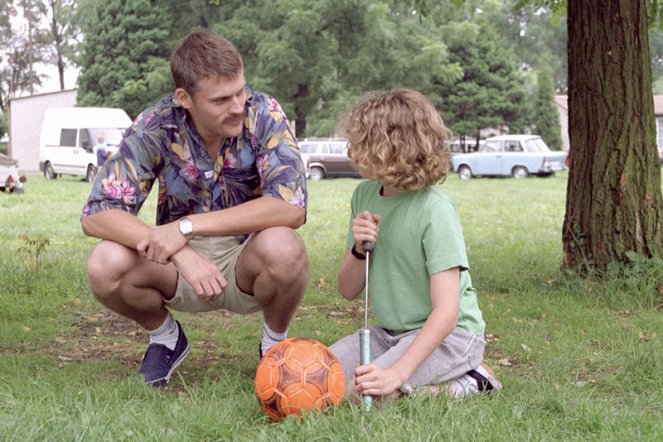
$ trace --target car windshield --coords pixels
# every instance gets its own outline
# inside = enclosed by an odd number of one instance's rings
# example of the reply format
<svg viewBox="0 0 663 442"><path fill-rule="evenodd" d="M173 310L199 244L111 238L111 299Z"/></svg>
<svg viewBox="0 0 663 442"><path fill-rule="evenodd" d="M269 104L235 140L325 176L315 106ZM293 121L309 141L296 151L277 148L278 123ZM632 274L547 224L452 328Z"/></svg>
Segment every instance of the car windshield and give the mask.
<svg viewBox="0 0 663 442"><path fill-rule="evenodd" d="M107 145L114 146L119 146L122 139L122 135L125 129L117 128L89 128L90 135L95 145L98 135L103 135L104 141Z"/></svg>
<svg viewBox="0 0 663 442"><path fill-rule="evenodd" d="M550 150L543 140L540 138L535 138L525 141L527 152L549 152Z"/></svg>

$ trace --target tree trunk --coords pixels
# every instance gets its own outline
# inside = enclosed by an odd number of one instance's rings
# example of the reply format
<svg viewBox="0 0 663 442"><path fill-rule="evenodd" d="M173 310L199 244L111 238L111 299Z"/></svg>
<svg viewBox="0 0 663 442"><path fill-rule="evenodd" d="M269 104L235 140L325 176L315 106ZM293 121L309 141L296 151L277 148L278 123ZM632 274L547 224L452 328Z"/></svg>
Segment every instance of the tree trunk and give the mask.
<svg viewBox="0 0 663 442"><path fill-rule="evenodd" d="M308 84L301 83L297 85L297 89L293 97L294 101L295 122L296 134L298 138L306 136L306 112L302 108L301 101L305 100L309 95L309 89Z"/></svg>
<svg viewBox="0 0 663 442"><path fill-rule="evenodd" d="M661 256L663 235L661 229L663 214L660 167L657 152L645 0L586 0L568 2L568 36L570 168L567 191L566 211L563 229L564 267L583 272L592 268L602 270L612 261L628 262L626 253L632 251L648 257Z"/></svg>

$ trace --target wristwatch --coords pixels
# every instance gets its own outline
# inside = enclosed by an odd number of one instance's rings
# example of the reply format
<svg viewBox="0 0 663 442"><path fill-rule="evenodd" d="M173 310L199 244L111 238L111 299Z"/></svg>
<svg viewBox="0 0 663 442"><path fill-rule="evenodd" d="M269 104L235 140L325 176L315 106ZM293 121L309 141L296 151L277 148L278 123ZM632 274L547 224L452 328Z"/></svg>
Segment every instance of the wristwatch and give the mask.
<svg viewBox="0 0 663 442"><path fill-rule="evenodd" d="M194 237L193 230L193 225L191 221L186 217L179 219L179 229L183 236L188 240L189 240Z"/></svg>

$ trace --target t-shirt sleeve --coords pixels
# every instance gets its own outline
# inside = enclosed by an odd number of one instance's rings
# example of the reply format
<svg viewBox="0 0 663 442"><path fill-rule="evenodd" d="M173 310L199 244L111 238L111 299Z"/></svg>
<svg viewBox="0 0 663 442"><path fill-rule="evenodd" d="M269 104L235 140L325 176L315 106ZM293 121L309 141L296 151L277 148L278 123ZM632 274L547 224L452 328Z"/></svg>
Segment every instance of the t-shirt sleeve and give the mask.
<svg viewBox="0 0 663 442"><path fill-rule="evenodd" d="M430 207L430 212L423 225L423 233L422 238L424 251L426 256L426 266L430 275L459 266L461 270L468 270L469 267L460 219L454 206L450 201L442 200Z"/></svg>
<svg viewBox="0 0 663 442"><path fill-rule="evenodd" d="M256 133L260 147L257 153L257 167L261 182L262 194L271 196L282 200L301 208L306 208L307 196L305 182L305 170L297 143L286 116L278 102L273 97L266 97L265 101L259 104L256 117Z"/></svg>
<svg viewBox="0 0 663 442"><path fill-rule="evenodd" d="M90 194L83 209L81 218L110 209L118 209L137 215L144 202L148 196L156 178L156 171L160 166L162 156L160 147L162 134L157 128L147 128L142 124L134 123L125 133L118 151L99 169Z"/></svg>

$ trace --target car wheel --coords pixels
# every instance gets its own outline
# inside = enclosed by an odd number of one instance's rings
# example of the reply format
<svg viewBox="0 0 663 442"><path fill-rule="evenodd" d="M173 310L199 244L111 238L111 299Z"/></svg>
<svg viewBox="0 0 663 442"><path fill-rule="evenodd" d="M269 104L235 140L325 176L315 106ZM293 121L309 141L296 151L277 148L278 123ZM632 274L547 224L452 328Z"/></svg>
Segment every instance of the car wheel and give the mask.
<svg viewBox="0 0 663 442"><path fill-rule="evenodd" d="M95 166L89 164L86 175L86 180L88 183L92 183L96 177L97 169Z"/></svg>
<svg viewBox="0 0 663 442"><path fill-rule="evenodd" d="M472 174L471 169L467 166L464 165L459 167L458 172L460 179L464 180L468 180L472 178Z"/></svg>
<svg viewBox="0 0 663 442"><path fill-rule="evenodd" d="M54 171L52 166L51 163L47 162L44 167L44 177L48 180L52 180L57 178L57 176Z"/></svg>
<svg viewBox="0 0 663 442"><path fill-rule="evenodd" d="M310 179L313 181L317 181L322 179L326 176L322 168L318 167L312 167L310 171Z"/></svg>
<svg viewBox="0 0 663 442"><path fill-rule="evenodd" d="M512 173L513 178L518 179L522 179L527 178L529 174L526 168L521 166L517 166L513 168Z"/></svg>

